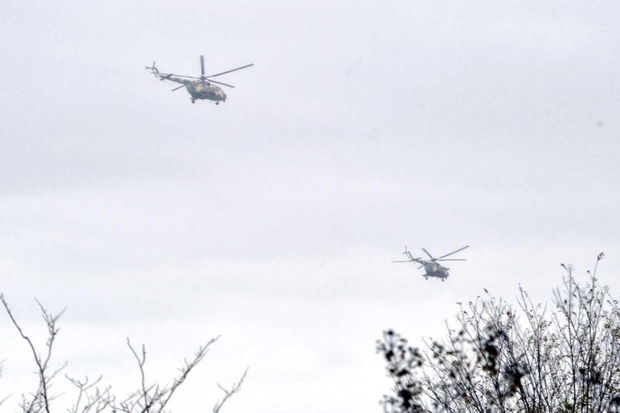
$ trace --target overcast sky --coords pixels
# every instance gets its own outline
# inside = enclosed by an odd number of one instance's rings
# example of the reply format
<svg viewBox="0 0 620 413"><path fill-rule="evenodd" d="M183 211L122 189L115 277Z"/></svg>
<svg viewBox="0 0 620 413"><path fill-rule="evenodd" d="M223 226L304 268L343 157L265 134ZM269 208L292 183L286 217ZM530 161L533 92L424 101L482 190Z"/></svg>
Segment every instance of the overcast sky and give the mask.
<svg viewBox="0 0 620 413"><path fill-rule="evenodd" d="M397 328L415 341L442 332L442 323L457 311L456 301L473 300L484 289L514 299L519 283L542 301L561 280L560 262L572 262L583 276L600 250L606 252L599 277L618 294L620 256L620 122L620 4L616 1L243 1L175 1L37 2L24 0L3 3L0 19L0 286L27 329L35 335L43 333L34 298L56 311L66 306L56 361L69 360L68 374L101 374L120 393L129 392L139 379L124 341L127 336L149 348L151 378L162 380L174 374L177 363L213 335L223 336L174 402L174 410L208 411L218 395L215 382L232 382L248 364L251 370L243 390L225 410L231 413L332 413L337 411L378 412L380 395L389 388L373 343L387 327ZM156 81L143 67L155 60L162 71L199 75L199 54L204 54L210 74L252 62L256 66L221 78L235 86L222 106L199 100L194 106L185 90L170 92L174 84ZM0 317L0 359L6 359L0 394L16 393L3 410L12 411L18 395L33 379L26 349L4 317ZM424 247L439 255L468 244L467 262L453 264L449 282L425 281L413 265L391 265L405 245L414 250Z"/></svg>

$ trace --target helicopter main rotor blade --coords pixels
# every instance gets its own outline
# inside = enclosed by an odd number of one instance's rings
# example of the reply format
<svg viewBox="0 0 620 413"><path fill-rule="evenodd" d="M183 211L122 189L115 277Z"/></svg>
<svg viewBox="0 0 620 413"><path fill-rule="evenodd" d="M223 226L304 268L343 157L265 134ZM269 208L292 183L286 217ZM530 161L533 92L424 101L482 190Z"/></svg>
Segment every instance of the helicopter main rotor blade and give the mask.
<svg viewBox="0 0 620 413"><path fill-rule="evenodd" d="M165 73L160 73L160 75L162 75L167 78L172 76L181 78L196 79L201 79L201 77L191 76L174 74L172 73L169 74ZM165 78L164 80L166 80Z"/></svg>
<svg viewBox="0 0 620 413"><path fill-rule="evenodd" d="M404 263L413 262L410 260L393 260L395 261L391 261L391 263Z"/></svg>
<svg viewBox="0 0 620 413"><path fill-rule="evenodd" d="M444 259L438 259L435 261L467 261L467 259L453 259L448 258Z"/></svg>
<svg viewBox="0 0 620 413"><path fill-rule="evenodd" d="M201 79L200 77L194 76L176 75L173 73L157 73L159 74L154 75L159 77L159 80L167 80L171 78L172 76L177 77L181 77L184 79Z"/></svg>
<svg viewBox="0 0 620 413"><path fill-rule="evenodd" d="M201 77L203 77L205 76L204 65L204 56L202 55L200 55L201 72Z"/></svg>
<svg viewBox="0 0 620 413"><path fill-rule="evenodd" d="M235 88L235 86L222 82L209 79L208 82L213 83L214 83L225 86L232 88Z"/></svg>
<svg viewBox="0 0 620 413"><path fill-rule="evenodd" d="M236 71L250 67L254 65L255 64L250 64L243 66L239 67L223 72L207 76L206 77L207 79L218 76Z"/></svg>
<svg viewBox="0 0 620 413"><path fill-rule="evenodd" d="M429 256L431 260L435 260L435 259L425 248L421 248L423 251L424 252Z"/></svg>
<svg viewBox="0 0 620 413"><path fill-rule="evenodd" d="M467 246L465 246L452 252L451 252L440 257L438 257L439 259L447 257L463 250L470 247L469 246L468 244Z"/></svg>
<svg viewBox="0 0 620 413"><path fill-rule="evenodd" d="M187 85L182 85L180 86L179 86L175 88L174 88L170 91L175 91L179 89L183 88Z"/></svg>

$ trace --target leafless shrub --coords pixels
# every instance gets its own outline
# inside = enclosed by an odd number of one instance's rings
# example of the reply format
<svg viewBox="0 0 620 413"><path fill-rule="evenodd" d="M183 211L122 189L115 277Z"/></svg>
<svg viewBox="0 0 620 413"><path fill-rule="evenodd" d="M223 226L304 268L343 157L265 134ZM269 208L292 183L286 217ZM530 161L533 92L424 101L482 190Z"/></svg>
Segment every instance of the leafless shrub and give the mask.
<svg viewBox="0 0 620 413"><path fill-rule="evenodd" d="M71 384L76 393L74 401L67 410L68 413L101 413L105 411L129 413L167 413L166 407L177 390L186 380L191 371L204 359L211 345L218 340L219 336L210 340L199 348L190 360L185 360L178 373L168 385L160 385L147 379L145 369L147 352L143 344L138 351L127 338L127 345L137 363L140 379L138 388L121 399L113 394L110 386L101 387L102 376L92 381L87 377L79 379L65 375L66 380ZM55 340L60 330L56 324L65 310L53 315L37 301L47 330L47 337L44 351L40 351L32 340L24 331L15 317L4 296L0 293L0 300L14 327L27 344L37 369L38 385L34 392L23 394L19 406L22 413L51 413L52 409L51 402L58 396L51 393L53 382L64 368L66 363L56 368L51 368L51 362ZM247 368L240 379L229 390L219 385L225 396L216 402L213 413L219 413L224 404L236 393L240 390L248 371ZM0 406L9 397L0 400Z"/></svg>
<svg viewBox="0 0 620 413"><path fill-rule="evenodd" d="M572 267L563 265L566 273L561 287L553 292L554 311L548 311L546 306L533 303L527 293L521 289L517 308L488 294L461 308L457 315L457 329L448 327L447 338L442 341L430 340L422 351L409 345L407 340L392 331L385 332L382 340L378 341L377 350L385 357L388 372L394 382L393 393L384 397L383 405L386 412L395 413L442 412L601 412L614 411L620 401L620 309L606 287L599 286L595 272L604 254L600 254L587 284L581 285L575 281Z"/></svg>

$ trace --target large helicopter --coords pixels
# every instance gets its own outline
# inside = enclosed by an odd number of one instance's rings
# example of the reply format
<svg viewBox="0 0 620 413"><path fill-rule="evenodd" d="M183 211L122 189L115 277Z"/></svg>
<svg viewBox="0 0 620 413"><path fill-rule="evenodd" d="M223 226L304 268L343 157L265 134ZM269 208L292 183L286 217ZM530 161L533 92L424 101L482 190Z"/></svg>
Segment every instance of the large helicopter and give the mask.
<svg viewBox="0 0 620 413"><path fill-rule="evenodd" d="M162 81L167 80L182 84L171 91L175 91L185 87L191 96L191 102L195 104L195 100L211 100L218 104L226 101L226 95L222 89L214 84L222 85L227 87L234 88L234 86L220 81L213 80L212 78L253 66L253 63L222 72L211 75L205 75L204 56L200 55L201 77L180 75L171 73L164 73L159 71L154 61L152 66L146 66L146 69L151 70L155 77Z"/></svg>
<svg viewBox="0 0 620 413"><path fill-rule="evenodd" d="M417 269L424 268L425 274L422 275L426 278L431 277L439 278L444 282L449 276L449 268L438 263L441 261L466 261L466 259L446 258L469 247L468 245L437 258L433 257L425 248L421 248L430 259L422 259L422 257L415 258L406 247L403 253L409 259L407 260L391 261L395 263L408 262L413 262L421 264Z"/></svg>

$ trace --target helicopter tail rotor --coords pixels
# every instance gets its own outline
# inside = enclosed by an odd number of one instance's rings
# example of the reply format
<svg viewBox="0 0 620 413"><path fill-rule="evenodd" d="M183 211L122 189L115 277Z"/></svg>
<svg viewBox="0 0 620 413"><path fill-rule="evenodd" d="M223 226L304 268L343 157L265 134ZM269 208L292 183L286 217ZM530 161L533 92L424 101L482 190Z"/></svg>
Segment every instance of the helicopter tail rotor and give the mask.
<svg viewBox="0 0 620 413"><path fill-rule="evenodd" d="M160 73L156 66L156 62L154 61L153 60L152 66L145 66L146 71L147 70L151 70L151 71L156 78L158 78Z"/></svg>
<svg viewBox="0 0 620 413"><path fill-rule="evenodd" d="M406 246L404 248L403 255L404 255L409 259L405 261L391 261L394 262L417 262L422 258L420 257L415 258L411 252L410 252Z"/></svg>
<svg viewBox="0 0 620 413"><path fill-rule="evenodd" d="M153 62L153 66L147 66L143 67L147 70L150 70L153 75L154 77L155 75L155 79L159 79L159 70L155 64L154 60Z"/></svg>
<svg viewBox="0 0 620 413"><path fill-rule="evenodd" d="M412 255L410 251L408 249L406 245L404 248L403 255L405 255L408 259L409 257L409 261L413 261L414 260Z"/></svg>

